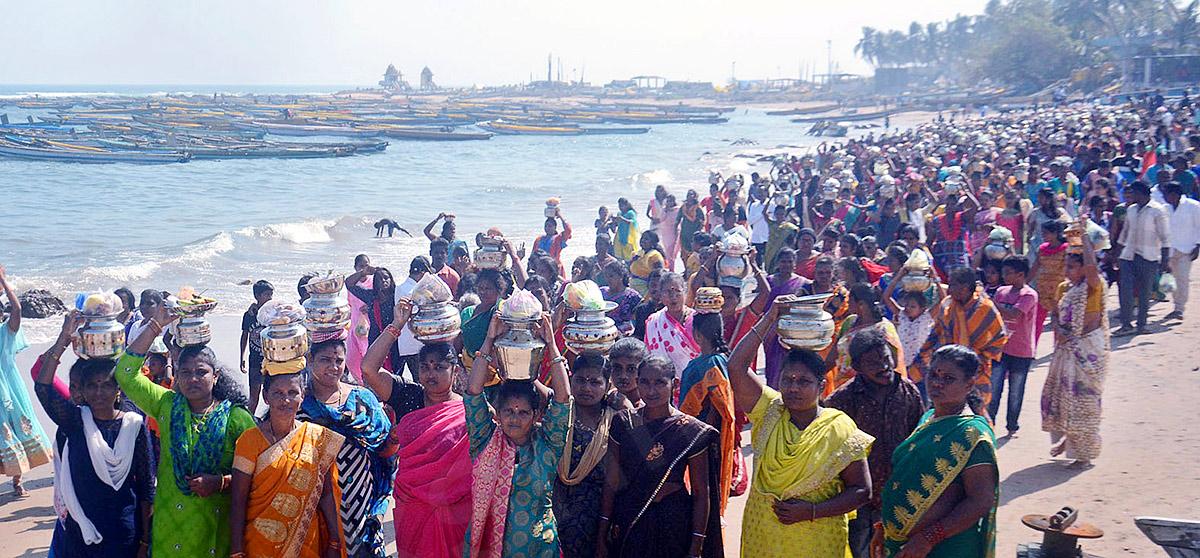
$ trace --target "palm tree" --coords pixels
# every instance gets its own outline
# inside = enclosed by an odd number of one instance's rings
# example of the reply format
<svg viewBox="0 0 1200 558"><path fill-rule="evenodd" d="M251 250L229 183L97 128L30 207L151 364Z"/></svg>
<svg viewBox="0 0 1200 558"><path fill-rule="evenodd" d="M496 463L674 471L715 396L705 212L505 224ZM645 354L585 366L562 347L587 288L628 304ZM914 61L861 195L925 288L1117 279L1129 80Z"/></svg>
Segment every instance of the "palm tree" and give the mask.
<svg viewBox="0 0 1200 558"><path fill-rule="evenodd" d="M873 28L865 25L862 29L862 36L854 47L854 52L867 62L873 65L878 65L878 58L879 54L878 50L879 44L878 42L879 36L878 32Z"/></svg>
<svg viewBox="0 0 1200 558"><path fill-rule="evenodd" d="M1171 34L1172 41L1175 48L1181 51L1190 46L1194 46L1200 33L1200 0L1193 0L1185 7L1175 11Z"/></svg>

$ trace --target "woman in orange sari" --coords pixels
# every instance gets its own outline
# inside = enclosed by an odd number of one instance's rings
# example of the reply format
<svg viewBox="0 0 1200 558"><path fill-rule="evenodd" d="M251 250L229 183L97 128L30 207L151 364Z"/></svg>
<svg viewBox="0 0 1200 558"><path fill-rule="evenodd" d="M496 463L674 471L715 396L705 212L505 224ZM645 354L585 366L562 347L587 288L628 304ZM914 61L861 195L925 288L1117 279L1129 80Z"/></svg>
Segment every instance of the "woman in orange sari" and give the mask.
<svg viewBox="0 0 1200 558"><path fill-rule="evenodd" d="M337 486L336 456L344 440L342 435L311 422L299 422L294 418L303 399L307 381L302 371L305 362L303 358L285 363L264 362L264 397L270 412L256 428L244 432L237 442L233 460L230 558L344 558L345 554L337 512L340 495Z"/></svg>

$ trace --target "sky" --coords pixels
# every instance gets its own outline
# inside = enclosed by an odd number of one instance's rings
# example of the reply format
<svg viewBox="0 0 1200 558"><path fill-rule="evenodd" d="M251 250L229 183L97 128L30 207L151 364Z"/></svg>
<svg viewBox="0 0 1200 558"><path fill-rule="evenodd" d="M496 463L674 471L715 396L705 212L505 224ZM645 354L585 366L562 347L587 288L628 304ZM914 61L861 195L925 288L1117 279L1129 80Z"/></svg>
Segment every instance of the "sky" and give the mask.
<svg viewBox="0 0 1200 558"><path fill-rule="evenodd" d="M734 71L737 79L796 78L805 66L826 71L826 41L832 41L832 54L842 72L869 73L872 69L851 52L864 27L907 29L908 24L981 13L986 0L859 0L854 2L801 0L606 0L598 3L567 0L41 0L0 0L0 13L4 13L4 48L0 50L0 84L117 84L374 85L391 62L414 84L423 65L431 68L439 85L458 86L514 84L545 77L548 53L561 60L564 79L601 83L647 73L672 79L726 82Z"/></svg>

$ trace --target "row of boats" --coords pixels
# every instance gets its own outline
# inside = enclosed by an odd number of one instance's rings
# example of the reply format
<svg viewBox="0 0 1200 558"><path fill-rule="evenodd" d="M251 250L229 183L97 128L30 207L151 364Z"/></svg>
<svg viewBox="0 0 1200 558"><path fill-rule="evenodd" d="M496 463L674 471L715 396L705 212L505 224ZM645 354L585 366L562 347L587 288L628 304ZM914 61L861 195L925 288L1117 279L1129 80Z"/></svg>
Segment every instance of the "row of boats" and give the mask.
<svg viewBox="0 0 1200 558"><path fill-rule="evenodd" d="M366 96L213 96L131 97L45 101L34 99L15 102L16 107L28 113L24 122L10 122L6 115L0 115L0 157L53 161L90 162L176 163L194 160L261 158L308 158L341 157L382 152L393 141L486 141L497 135L530 135L563 136L644 134L657 124L719 124L729 120L722 115L734 108L620 103L551 102L544 100L465 100L416 98L402 99Z"/></svg>

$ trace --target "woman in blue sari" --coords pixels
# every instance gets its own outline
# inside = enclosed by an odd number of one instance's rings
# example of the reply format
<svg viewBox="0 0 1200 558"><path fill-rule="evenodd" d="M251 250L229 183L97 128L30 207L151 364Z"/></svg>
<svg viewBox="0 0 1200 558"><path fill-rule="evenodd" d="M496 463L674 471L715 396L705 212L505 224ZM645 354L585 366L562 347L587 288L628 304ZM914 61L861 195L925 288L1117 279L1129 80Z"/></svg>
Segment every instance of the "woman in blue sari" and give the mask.
<svg viewBox="0 0 1200 558"><path fill-rule="evenodd" d="M308 361L311 374L311 385L297 414L297 420L312 422L341 434L345 439L337 457L338 483L342 496L339 513L346 543L345 554L346 558L381 558L386 556L382 521L392 490L392 481L396 468L395 454L398 448L389 436L392 422L378 399L369 389L345 383L346 361L344 341L340 337L312 344Z"/></svg>
<svg viewBox="0 0 1200 558"><path fill-rule="evenodd" d="M723 513L732 487L737 453L740 447L740 433L736 426L733 396L728 370L728 347L723 336L723 320L720 314L696 314L693 323L693 336L701 348L701 355L690 361L681 374L680 387L680 411L698 418L716 429L720 435L720 465L718 477L720 481L720 512Z"/></svg>
<svg viewBox="0 0 1200 558"><path fill-rule="evenodd" d="M17 498L26 498L29 494L22 484L21 478L24 473L33 468L50 462L50 443L35 415L23 380L16 365L15 355L29 346L21 330L21 304L6 279L4 268L0 266L0 286L10 305L10 311L6 320L0 322L0 474L12 477L13 492Z"/></svg>

